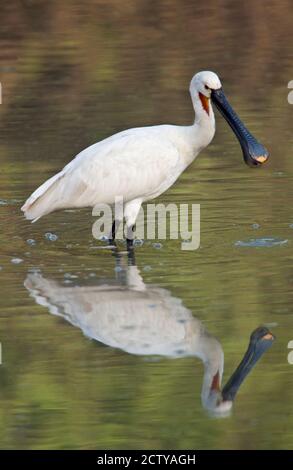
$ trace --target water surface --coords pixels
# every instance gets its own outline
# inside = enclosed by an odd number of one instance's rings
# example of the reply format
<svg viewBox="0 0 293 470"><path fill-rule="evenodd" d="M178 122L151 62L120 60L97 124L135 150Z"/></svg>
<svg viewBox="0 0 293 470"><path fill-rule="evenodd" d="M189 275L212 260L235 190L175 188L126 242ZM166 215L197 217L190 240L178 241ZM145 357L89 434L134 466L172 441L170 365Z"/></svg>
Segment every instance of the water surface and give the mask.
<svg viewBox="0 0 293 470"><path fill-rule="evenodd" d="M0 448L150 449L293 448L293 366L287 363L288 342L293 339L292 294L293 193L292 124L293 107L287 103L287 84L292 78L292 19L290 1L272 1L269 8L251 1L242 4L230 1L196 3L190 0L150 2L71 1L63 5L52 2L8 4L1 11L0 79L3 89L0 134L1 191L0 212L1 233L0 264L0 339L2 346L2 364L0 368ZM58 305L40 304L30 291L29 277L38 275L57 286L68 287L124 285L110 250L99 250L91 234L93 219L89 210L62 212L47 217L32 225L23 219L19 207L33 189L57 171L84 147L124 128L161 123L189 124L194 117L187 89L192 75L202 69L212 69L220 75L227 95L247 126L271 151L271 161L262 169L250 169L244 165L238 143L224 121L217 115L217 133L213 142L167 193L161 196L160 202L201 203L201 245L199 250L190 252L180 250L180 241L161 241L161 248L148 241L136 249L136 265L147 291L164 292L185 311L189 312L221 346L225 356L224 384L246 350L251 331L261 324L269 324L277 339L241 387L230 416L220 419L212 416L203 408L200 397L203 377L203 364L199 359L182 353L171 358L159 351L154 355L121 348L117 339L109 346L109 335L95 339L78 322L60 314ZM134 308L144 314L138 299ZM76 300L76 315L80 315L81 307ZM161 324L162 338L167 329Z"/></svg>

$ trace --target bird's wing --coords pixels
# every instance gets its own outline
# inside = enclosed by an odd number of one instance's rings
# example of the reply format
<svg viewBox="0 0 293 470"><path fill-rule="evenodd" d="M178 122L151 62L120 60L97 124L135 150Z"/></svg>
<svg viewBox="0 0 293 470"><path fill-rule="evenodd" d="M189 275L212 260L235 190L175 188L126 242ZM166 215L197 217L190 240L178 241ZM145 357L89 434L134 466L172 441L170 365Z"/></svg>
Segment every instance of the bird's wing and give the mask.
<svg viewBox="0 0 293 470"><path fill-rule="evenodd" d="M76 186L81 189L79 196L79 206L87 205L92 206L98 203L113 203L116 196L123 196L126 202L142 196L146 197L156 191L166 180L171 179L176 171L179 161L179 152L173 143L163 135L161 136L146 130L134 129L127 132L123 132L103 141L93 145L82 152L65 168L65 182L69 197L76 195Z"/></svg>
<svg viewBox="0 0 293 470"><path fill-rule="evenodd" d="M93 207L97 204L112 204L117 196L123 196L124 203L136 198L147 199L155 193L159 194L168 188L177 178L181 172L179 151L169 138L165 126L153 126L155 127L133 129L119 133L89 147L76 156L62 171L45 182L35 191L25 203L22 208L27 218L34 221L46 214L58 209L84 207Z"/></svg>

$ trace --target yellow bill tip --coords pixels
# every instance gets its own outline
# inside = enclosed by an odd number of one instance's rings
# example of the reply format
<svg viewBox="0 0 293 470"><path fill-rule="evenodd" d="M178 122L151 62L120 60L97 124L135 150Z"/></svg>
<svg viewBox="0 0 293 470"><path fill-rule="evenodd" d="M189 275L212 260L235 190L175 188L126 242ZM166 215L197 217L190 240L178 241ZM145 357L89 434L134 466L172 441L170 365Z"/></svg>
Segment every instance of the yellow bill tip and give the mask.
<svg viewBox="0 0 293 470"><path fill-rule="evenodd" d="M262 156L258 156L254 158L258 161L256 162L262 163L266 162L266 161L268 158L268 156L266 156L260 155Z"/></svg>

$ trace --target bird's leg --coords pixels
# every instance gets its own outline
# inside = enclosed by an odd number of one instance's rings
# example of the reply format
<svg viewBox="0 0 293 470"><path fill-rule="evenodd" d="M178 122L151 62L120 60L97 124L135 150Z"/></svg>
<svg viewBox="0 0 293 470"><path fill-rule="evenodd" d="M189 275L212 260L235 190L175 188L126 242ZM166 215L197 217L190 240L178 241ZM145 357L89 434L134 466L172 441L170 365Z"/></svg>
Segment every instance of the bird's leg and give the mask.
<svg viewBox="0 0 293 470"><path fill-rule="evenodd" d="M134 235L135 225L132 225L127 227L127 237L126 241L127 247L127 251L133 251L134 247L133 244Z"/></svg>
<svg viewBox="0 0 293 470"><path fill-rule="evenodd" d="M135 232L135 223L139 213L141 207L142 201L141 199L135 199L135 200L128 202L125 206L125 214L124 212L126 222L127 230L126 240L127 242L127 251L133 250L133 240L135 235L134 230Z"/></svg>
<svg viewBox="0 0 293 470"><path fill-rule="evenodd" d="M120 224L121 222L120 220L114 219L112 226L111 233L109 239L109 245L113 245L116 246L115 238Z"/></svg>

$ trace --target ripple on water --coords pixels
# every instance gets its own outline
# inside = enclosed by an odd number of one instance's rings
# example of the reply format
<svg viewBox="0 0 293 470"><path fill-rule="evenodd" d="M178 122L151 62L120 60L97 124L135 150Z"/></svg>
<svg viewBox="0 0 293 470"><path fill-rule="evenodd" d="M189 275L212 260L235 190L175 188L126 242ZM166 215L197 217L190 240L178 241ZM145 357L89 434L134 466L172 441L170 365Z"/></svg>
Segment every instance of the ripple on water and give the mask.
<svg viewBox="0 0 293 470"><path fill-rule="evenodd" d="M284 245L288 243L288 239L270 238L255 238L257 239L240 240L235 243L235 246L244 247L268 247L279 246Z"/></svg>
<svg viewBox="0 0 293 470"><path fill-rule="evenodd" d="M58 237L57 235L53 233L48 232L46 233L45 234L45 238L50 241L57 241Z"/></svg>
<svg viewBox="0 0 293 470"><path fill-rule="evenodd" d="M161 243L157 242L155 243L153 243L152 246L156 249L162 249L163 245Z"/></svg>
<svg viewBox="0 0 293 470"><path fill-rule="evenodd" d="M139 239L135 239L133 243L135 245L133 246L139 247L143 245L144 241L145 240Z"/></svg>
<svg viewBox="0 0 293 470"><path fill-rule="evenodd" d="M23 262L23 259L19 258L12 258L11 261L11 263L15 264L19 264Z"/></svg>
<svg viewBox="0 0 293 470"><path fill-rule="evenodd" d="M14 205L20 202L18 199L0 199L0 206Z"/></svg>
<svg viewBox="0 0 293 470"><path fill-rule="evenodd" d="M28 245L32 246L36 245L36 240L32 239L27 239L27 241L26 241Z"/></svg>

